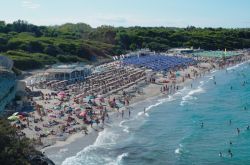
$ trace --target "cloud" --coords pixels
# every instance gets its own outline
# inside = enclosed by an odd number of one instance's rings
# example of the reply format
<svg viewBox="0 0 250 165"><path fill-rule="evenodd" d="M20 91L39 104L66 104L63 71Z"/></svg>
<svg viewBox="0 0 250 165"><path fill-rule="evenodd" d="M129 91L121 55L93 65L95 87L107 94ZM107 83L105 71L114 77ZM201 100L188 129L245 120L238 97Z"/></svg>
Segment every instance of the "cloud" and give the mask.
<svg viewBox="0 0 250 165"><path fill-rule="evenodd" d="M36 9L40 7L41 5L31 0L24 0L26 1L22 1L22 7L30 9Z"/></svg>

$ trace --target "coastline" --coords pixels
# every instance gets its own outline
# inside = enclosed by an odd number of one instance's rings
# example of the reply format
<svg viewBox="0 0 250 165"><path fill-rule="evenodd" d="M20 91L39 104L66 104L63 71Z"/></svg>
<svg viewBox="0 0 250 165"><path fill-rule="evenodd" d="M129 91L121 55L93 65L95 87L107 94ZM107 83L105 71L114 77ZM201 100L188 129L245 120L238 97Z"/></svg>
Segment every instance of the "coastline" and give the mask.
<svg viewBox="0 0 250 165"><path fill-rule="evenodd" d="M44 151L47 156L51 159L57 164L60 164L67 158L75 155L82 150L87 147L94 144L99 135L99 133L103 130L99 129L99 131L94 131L92 130L89 134L85 136L83 133L79 132L68 137L65 141L59 142L58 141L54 144L50 146L44 148L40 151ZM132 107L136 104L138 104L147 100L148 99L152 99L158 97L156 98L163 96L168 96L160 91L162 84L150 84L148 85L143 86L143 92L145 92L141 95L137 95L132 99L130 103L130 107ZM180 89L183 88L194 81L200 77L193 77L190 79L185 80L187 81L177 83L176 85L180 86ZM214 72L212 65L209 65L211 66L205 69L199 69L199 73L201 73L203 78L206 75ZM112 112L111 116L111 120L117 120L116 116L120 114L117 112ZM236 63L232 65L226 66L226 68L235 66L248 61L248 60L237 63ZM51 157L52 153L58 157ZM213 68L216 70L221 70L218 68ZM89 131L92 128L88 127Z"/></svg>
<svg viewBox="0 0 250 165"><path fill-rule="evenodd" d="M99 133L103 131L102 129L99 129L99 131L94 131L89 125L88 130L92 130L91 131L88 135L84 135L83 133L79 132L70 136L64 141L58 141L54 144L44 148L40 150L45 153L46 155L57 164L61 164L66 158L71 157L75 155L85 148L94 144L99 135ZM148 100L150 100L161 97L169 96L176 93L173 93L169 94L163 93L161 91L162 84L158 83L153 83L155 84L148 84L144 86L143 87L143 94L137 94L130 102L130 106L128 106L133 108L136 104L139 104L144 102ZM184 83L183 81L182 83L180 79L177 84L180 88L179 90L180 90L193 81L196 80L193 76L192 79L187 79ZM117 116L120 115L120 112L112 112L112 114L110 114L111 121L116 120L117 120ZM200 73L205 72L212 69L212 66L211 66L205 70L199 70ZM54 155L58 155L55 157L51 157L52 152L53 154ZM188 71L191 72L189 71L194 68L192 66L191 69L189 67ZM124 108L125 114L128 109ZM133 110L131 110L131 111L133 115ZM188 72L183 72L186 73Z"/></svg>

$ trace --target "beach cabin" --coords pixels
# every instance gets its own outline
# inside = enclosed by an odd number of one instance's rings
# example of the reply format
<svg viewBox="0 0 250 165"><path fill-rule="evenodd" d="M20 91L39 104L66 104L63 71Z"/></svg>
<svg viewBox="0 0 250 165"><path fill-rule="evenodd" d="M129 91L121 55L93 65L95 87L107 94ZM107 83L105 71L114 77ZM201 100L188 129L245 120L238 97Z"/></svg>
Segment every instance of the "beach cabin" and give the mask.
<svg viewBox="0 0 250 165"><path fill-rule="evenodd" d="M46 76L45 80L67 80L72 81L83 80L88 76L90 75L92 71L92 67L89 65L72 64L70 65L58 65L54 66L51 68L46 70L44 75Z"/></svg>

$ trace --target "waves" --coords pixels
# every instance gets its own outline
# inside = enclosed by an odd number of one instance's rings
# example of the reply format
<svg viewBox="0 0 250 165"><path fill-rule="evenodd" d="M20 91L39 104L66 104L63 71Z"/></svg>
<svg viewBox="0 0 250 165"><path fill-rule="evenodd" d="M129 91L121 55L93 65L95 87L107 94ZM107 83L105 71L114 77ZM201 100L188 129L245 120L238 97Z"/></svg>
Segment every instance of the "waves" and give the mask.
<svg viewBox="0 0 250 165"><path fill-rule="evenodd" d="M237 112L227 107L227 111L219 111L220 106L214 107L206 103L208 96L219 97L217 91L224 88L220 83L226 79L231 81L230 76L235 76L235 74L227 74L223 72L215 71L210 75L193 82L193 89L187 86L175 93L174 95L162 97L161 99L149 99L141 103L136 104L132 112L131 118L126 118L122 121L119 120L117 123L112 123L104 131L100 132L94 144L85 148L74 156L66 159L62 164L65 165L80 165L84 164L93 165L101 164L106 165L115 165L126 164L129 159L133 161L138 159L139 163L144 158L156 154L150 152L156 149L163 149L172 158L167 158L173 161L177 161L177 165L179 160L175 160L176 157L181 158L181 161L186 161L187 156L191 159L196 160L199 154L207 158L206 155L216 155L217 151L209 153L200 153L199 147L203 145L204 149L208 150L207 146L207 140L215 139L219 139L216 143L220 143L225 136L220 136L221 131L219 126L229 121L222 121L217 112L223 114L228 112L236 114L235 117L242 118L242 115L237 115ZM198 105L194 104L199 111L194 112L192 107L189 111L182 111L182 105L183 106L195 103L198 98L203 104ZM204 129L200 129L200 125L197 121L201 119L205 124ZM161 159L166 159L166 155L159 152L157 156ZM214 74L216 76L217 86L211 83L209 84L213 79ZM231 136L229 127L224 128L227 136ZM234 67L230 67L229 70L235 69L242 65L239 65ZM220 150L216 144L208 144ZM139 156L132 155L139 152ZM207 91L214 93L208 95ZM60 152L68 152L67 150L63 150ZM211 88L215 89L212 91L208 90ZM142 147L144 152L140 153ZM215 126L214 123L221 123ZM137 134L137 138L133 139ZM127 147L129 143L131 147ZM170 148L170 152L166 151ZM246 136L247 132L243 134ZM140 140L144 143L138 142ZM150 154L145 156L146 153ZM172 102L169 104L166 102ZM203 107L209 107L207 109ZM153 148L157 146L158 148Z"/></svg>
<svg viewBox="0 0 250 165"><path fill-rule="evenodd" d="M234 70L247 63L249 63L249 61L244 61L246 62L243 62L233 66L227 68L228 71L233 70Z"/></svg>
<svg viewBox="0 0 250 165"><path fill-rule="evenodd" d="M118 156L114 165L120 165L122 162L123 158L128 156L128 153L122 153L122 154Z"/></svg>
<svg viewBox="0 0 250 165"><path fill-rule="evenodd" d="M182 101L180 102L180 106L183 106L187 104L188 102L189 104L189 101L193 100L197 100L197 97L193 96L194 95L199 93L203 93L205 92L204 88L201 87L204 85L204 81L200 81L200 85L195 89L189 91L186 95L182 97Z"/></svg>
<svg viewBox="0 0 250 165"><path fill-rule="evenodd" d="M181 144L179 144L179 147L175 149L175 154L181 154L181 153L183 150L183 145Z"/></svg>
<svg viewBox="0 0 250 165"><path fill-rule="evenodd" d="M145 116L149 117L149 116L148 112L153 108L158 106L166 102L169 102L175 100L173 96L169 95L168 98L166 98L158 99L155 104L152 104L147 107L145 107L145 114L144 113L144 111L138 112L138 114L136 115L141 116L144 114Z"/></svg>
<svg viewBox="0 0 250 165"><path fill-rule="evenodd" d="M129 127L123 124L128 121L130 120L124 120L120 122L119 126L122 127L124 132L129 133Z"/></svg>
<svg viewBox="0 0 250 165"><path fill-rule="evenodd" d="M76 154L76 156L70 157L64 160L65 161L61 164L64 165L71 165L94 164L104 164L102 163L108 164L114 160L108 157L108 155L102 154L102 156L98 155L101 153L98 153L116 144L117 140L119 137L119 135L114 133L113 131L109 131L109 129L105 129L104 131L100 132L94 144L84 148L84 149Z"/></svg>

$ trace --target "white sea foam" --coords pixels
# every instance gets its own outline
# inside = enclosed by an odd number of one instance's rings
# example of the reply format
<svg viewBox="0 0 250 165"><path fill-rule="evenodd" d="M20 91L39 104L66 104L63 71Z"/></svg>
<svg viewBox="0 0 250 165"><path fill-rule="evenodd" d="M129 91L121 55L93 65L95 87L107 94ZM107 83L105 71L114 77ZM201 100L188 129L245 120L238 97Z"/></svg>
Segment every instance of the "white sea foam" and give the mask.
<svg viewBox="0 0 250 165"><path fill-rule="evenodd" d="M150 105L149 106L145 108L145 112L147 112L151 110L151 109L160 105L166 102L173 101L174 99L174 97L172 96L168 96L168 98L165 98L157 100L158 101L154 104ZM140 111L142 112L138 112L137 117L143 115L144 114L144 111ZM148 118L149 114L147 113L145 113L145 117L146 115Z"/></svg>
<svg viewBox="0 0 250 165"><path fill-rule="evenodd" d="M188 94L182 97L182 101L180 103L181 106L183 106L187 103L189 103L187 102L191 100L195 100L198 98L192 95L195 95L193 94L199 93L203 93L205 91L202 87L204 83L203 81L199 87L198 85L198 88L192 90L187 93Z"/></svg>
<svg viewBox="0 0 250 165"><path fill-rule="evenodd" d="M238 64L231 67L228 67L227 70L233 70L237 68L246 63L247 62L243 62L243 63Z"/></svg>
<svg viewBox="0 0 250 165"><path fill-rule="evenodd" d="M90 153L93 152L98 149L98 148L103 146L103 147L107 148L111 145L116 144L117 138L120 136L111 131L107 131L107 129L103 130L105 131L99 132L99 135L96 140L94 144L84 148L83 150L79 152L74 156L67 158L63 161L62 165L82 165L84 160L84 164L86 164L88 162L96 162L101 161L99 162L100 164L103 160L102 159L106 160L106 162L111 162L114 160L112 159L107 157L103 157L101 160L99 155L94 154ZM108 159L110 160L107 160Z"/></svg>
<svg viewBox="0 0 250 165"><path fill-rule="evenodd" d="M129 127L124 125L123 124L129 120L124 120L120 122L119 125L120 127L124 128L123 131L129 133Z"/></svg>
<svg viewBox="0 0 250 165"><path fill-rule="evenodd" d="M128 156L128 153L124 153L120 155L119 155L116 160L115 164L118 165L120 165L122 162L123 158Z"/></svg>
<svg viewBox="0 0 250 165"><path fill-rule="evenodd" d="M175 154L181 154L181 153L183 150L183 145L181 144L179 144L179 146L176 150L175 148L175 152L174 150Z"/></svg>

